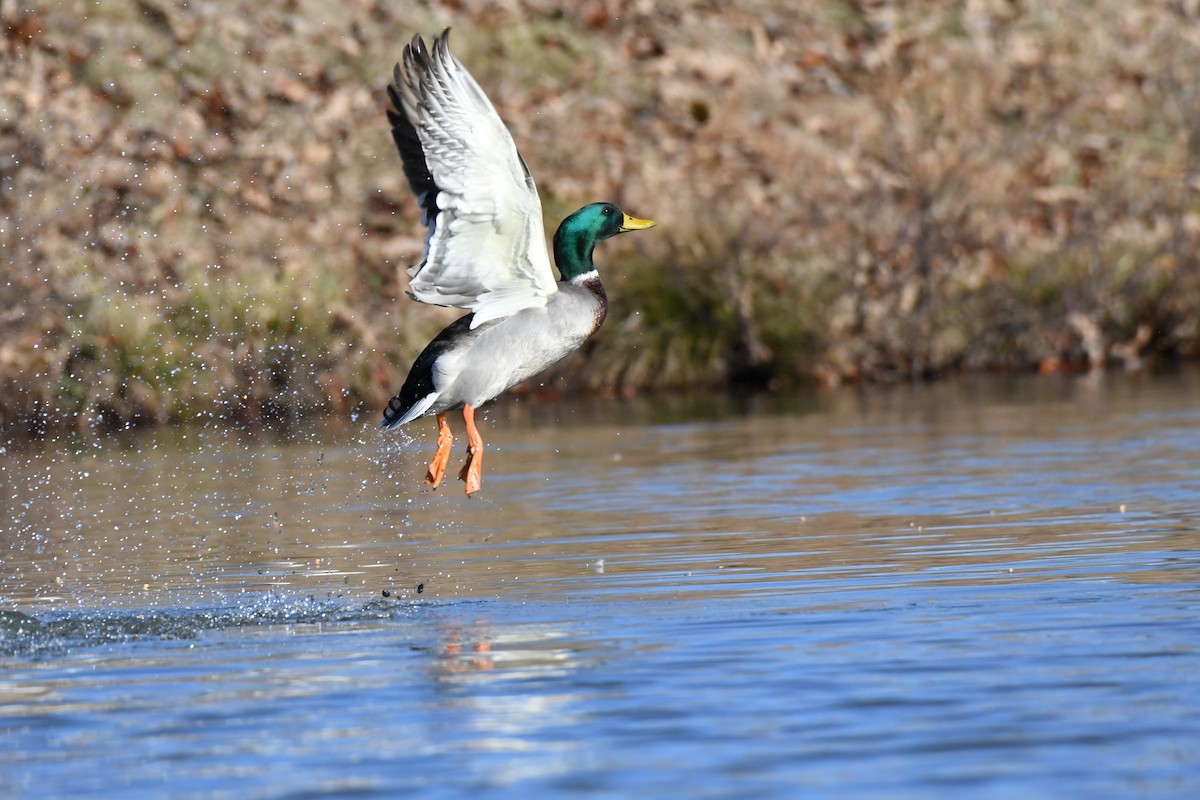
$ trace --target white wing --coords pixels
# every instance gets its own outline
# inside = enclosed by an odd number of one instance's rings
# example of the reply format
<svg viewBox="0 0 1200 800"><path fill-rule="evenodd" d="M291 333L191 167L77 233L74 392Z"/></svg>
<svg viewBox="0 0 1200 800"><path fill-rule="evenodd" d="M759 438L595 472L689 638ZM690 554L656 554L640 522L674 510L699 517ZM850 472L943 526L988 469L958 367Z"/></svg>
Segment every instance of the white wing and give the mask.
<svg viewBox="0 0 1200 800"><path fill-rule="evenodd" d="M448 50L448 29L427 48L419 36L406 48L388 90L394 107L388 113L407 178L423 210L422 221L428 229L423 263L410 269L410 295L422 302L470 309L475 315L471 327L530 307L543 306L557 290L546 245L541 206L535 184L509 133L482 88Z"/></svg>

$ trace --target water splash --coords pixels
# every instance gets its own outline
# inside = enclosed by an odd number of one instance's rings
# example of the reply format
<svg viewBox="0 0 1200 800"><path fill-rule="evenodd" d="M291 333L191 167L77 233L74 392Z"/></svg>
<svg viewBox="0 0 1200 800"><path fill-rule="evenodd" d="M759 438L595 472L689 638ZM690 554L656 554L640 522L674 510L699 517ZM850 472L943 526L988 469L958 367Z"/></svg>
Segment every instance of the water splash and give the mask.
<svg viewBox="0 0 1200 800"><path fill-rule="evenodd" d="M414 616L428 602L398 598L381 598L365 602L347 603L342 598L270 593L250 596L237 603L190 609L97 610L31 613L0 609L0 657L40 658L61 656L73 650L148 640L195 640L206 632L257 627L329 624L353 624L377 621L392 621Z"/></svg>

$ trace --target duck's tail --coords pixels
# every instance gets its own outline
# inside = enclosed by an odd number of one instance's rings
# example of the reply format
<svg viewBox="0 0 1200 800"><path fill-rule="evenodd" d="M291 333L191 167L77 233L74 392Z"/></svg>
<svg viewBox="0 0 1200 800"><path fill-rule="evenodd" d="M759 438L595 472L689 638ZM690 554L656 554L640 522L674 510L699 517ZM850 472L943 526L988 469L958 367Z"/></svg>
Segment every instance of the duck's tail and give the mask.
<svg viewBox="0 0 1200 800"><path fill-rule="evenodd" d="M380 426L382 429L389 430L403 425L425 414L440 395L435 391L431 392L420 398L415 403L404 391L390 399Z"/></svg>

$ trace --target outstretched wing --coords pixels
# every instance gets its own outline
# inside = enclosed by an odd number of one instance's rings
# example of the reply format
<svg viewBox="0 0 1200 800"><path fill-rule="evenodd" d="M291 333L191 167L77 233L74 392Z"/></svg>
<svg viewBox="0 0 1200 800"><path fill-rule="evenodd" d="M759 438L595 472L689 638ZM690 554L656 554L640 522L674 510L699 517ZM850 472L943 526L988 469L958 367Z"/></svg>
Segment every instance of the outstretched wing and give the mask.
<svg viewBox="0 0 1200 800"><path fill-rule="evenodd" d="M542 306L557 289L545 241L541 205L536 186L506 127L479 85L448 49L448 29L428 47L418 35L404 50L402 66L397 64L388 93L394 107L387 112L408 180L422 210L422 222L428 228L423 262L409 270L411 295L421 302L470 309L475 315L470 327L531 307Z"/></svg>

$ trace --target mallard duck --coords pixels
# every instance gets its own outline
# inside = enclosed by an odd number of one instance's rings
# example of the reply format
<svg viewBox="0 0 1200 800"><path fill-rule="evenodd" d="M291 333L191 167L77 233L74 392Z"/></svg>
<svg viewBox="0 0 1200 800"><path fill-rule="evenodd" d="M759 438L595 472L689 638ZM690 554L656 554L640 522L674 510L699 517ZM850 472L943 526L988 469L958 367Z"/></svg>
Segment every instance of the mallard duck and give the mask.
<svg viewBox="0 0 1200 800"><path fill-rule="evenodd" d="M653 227L654 221L633 218L609 202L586 205L562 221L553 238L554 259L562 278L555 282L545 242L541 204L535 183L510 134L481 87L449 50L447 29L427 47L419 35L406 47L387 90L392 104L387 115L409 185L417 199L427 231L423 261L411 269L409 295L421 302L470 310L439 333L417 357L400 392L388 402L381 427L391 429L428 415L437 415L437 446L425 479L435 490L443 480L453 441L446 413L461 408L468 440L468 460L459 475L469 496L481 489L483 442L473 418L478 407L571 354L600 327L607 313L607 297L591 256L597 243L620 233Z"/></svg>

